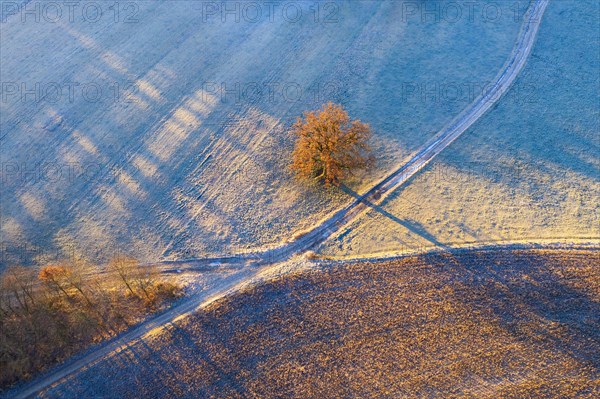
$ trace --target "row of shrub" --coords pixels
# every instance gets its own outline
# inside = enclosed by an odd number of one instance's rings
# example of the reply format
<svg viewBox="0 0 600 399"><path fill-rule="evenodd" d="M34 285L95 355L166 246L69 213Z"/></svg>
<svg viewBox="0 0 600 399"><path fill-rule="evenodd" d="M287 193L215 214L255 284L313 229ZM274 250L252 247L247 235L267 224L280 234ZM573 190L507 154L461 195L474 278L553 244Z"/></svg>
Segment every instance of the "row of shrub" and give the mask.
<svg viewBox="0 0 600 399"><path fill-rule="evenodd" d="M114 335L140 320L145 315L154 311L167 301L180 295L181 291L177 285L161 277L156 268L142 265L136 259L121 257L110 262L106 268L94 267L83 262L67 262L38 268L24 267L10 267L2 274L0 282L0 387L6 387L20 380L28 378L52 364L59 362L93 343L101 341Z"/></svg>

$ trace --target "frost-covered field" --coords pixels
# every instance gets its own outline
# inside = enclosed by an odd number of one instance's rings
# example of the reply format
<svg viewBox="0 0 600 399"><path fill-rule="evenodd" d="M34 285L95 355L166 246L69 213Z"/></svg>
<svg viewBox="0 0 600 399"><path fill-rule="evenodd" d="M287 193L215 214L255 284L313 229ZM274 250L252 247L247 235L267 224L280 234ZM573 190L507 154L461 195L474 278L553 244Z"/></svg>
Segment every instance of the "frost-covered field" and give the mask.
<svg viewBox="0 0 600 399"><path fill-rule="evenodd" d="M521 23L518 13L527 6L492 2L497 12L485 2L460 6L458 15L448 8L426 13L419 2L316 2L259 3L260 10L248 8L245 2L160 1L153 0L123 3L81 2L71 8L60 4L62 15L45 2L31 1L25 7L3 1L0 29L1 137L2 190L0 204L2 264L27 263L77 255L101 262L119 250L146 260L225 254L279 242L317 221L352 198L340 191L295 182L286 167L293 142L286 129L304 109L313 109L330 100L344 104L351 115L371 124L375 132L374 143L379 161L378 169L368 177L358 178L349 185L358 191L384 174L457 114L495 75L510 51ZM461 142L463 150L473 135L466 135Z"/></svg>
<svg viewBox="0 0 600 399"><path fill-rule="evenodd" d="M533 240L557 241L564 239L597 242L600 238L600 110L600 82L598 72L600 65L600 9L596 1L552 1L548 7L534 48L527 65L508 94L455 143L448 148L406 186L391 195L387 201L343 230L320 250L324 254L350 256L380 252L413 251L428 247L483 242Z"/></svg>

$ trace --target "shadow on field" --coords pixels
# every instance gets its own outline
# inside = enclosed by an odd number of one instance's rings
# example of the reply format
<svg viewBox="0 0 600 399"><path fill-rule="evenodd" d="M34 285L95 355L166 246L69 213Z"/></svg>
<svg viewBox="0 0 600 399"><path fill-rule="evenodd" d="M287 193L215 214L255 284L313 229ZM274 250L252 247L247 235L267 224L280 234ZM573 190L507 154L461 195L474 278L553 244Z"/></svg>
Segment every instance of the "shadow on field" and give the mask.
<svg viewBox="0 0 600 399"><path fill-rule="evenodd" d="M423 238L439 248L448 248L448 246L437 240L435 236L430 233L419 223L413 220L410 221L401 219L400 218L385 210L382 205L375 204L368 200L363 200L364 204L394 222L404 227L413 233ZM359 200L360 195L342 183L339 188L345 193ZM402 189L396 189L392 195L398 196ZM390 200L389 198L385 198L382 204Z"/></svg>
<svg viewBox="0 0 600 399"><path fill-rule="evenodd" d="M479 298L483 300L490 298L498 299L488 308L493 310L502 328L523 343L533 343L549 347L600 371L600 303L585 292L568 285L569 278L561 278L561 272L557 273L557 264L561 264L564 260L522 252L514 252L515 262L507 269L501 264L490 262L486 253L473 253L474 262L465 262L450 254L456 274L460 276L471 275L470 289L475 292L480 291ZM590 254L587 262L591 261L592 267L600 267L600 251ZM578 268L584 265L575 264L570 267ZM471 303L475 310L479 303ZM568 260L564 266L568 269ZM481 280L488 283L481 284Z"/></svg>

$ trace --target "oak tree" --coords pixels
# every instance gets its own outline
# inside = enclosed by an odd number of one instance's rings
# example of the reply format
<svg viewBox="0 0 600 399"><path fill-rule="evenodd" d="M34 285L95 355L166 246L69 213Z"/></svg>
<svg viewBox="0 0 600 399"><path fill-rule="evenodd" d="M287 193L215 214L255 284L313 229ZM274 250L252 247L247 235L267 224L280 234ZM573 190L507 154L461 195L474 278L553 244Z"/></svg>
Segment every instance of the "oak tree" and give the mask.
<svg viewBox="0 0 600 399"><path fill-rule="evenodd" d="M300 176L309 177L324 181L326 185L332 184L337 185L356 169L366 168L372 165L373 159L368 141L371 135L370 126L358 120L350 120L348 114L341 106L330 102L324 105L320 111L305 112L304 118L299 118L293 127L293 132L297 137L291 168Z"/></svg>

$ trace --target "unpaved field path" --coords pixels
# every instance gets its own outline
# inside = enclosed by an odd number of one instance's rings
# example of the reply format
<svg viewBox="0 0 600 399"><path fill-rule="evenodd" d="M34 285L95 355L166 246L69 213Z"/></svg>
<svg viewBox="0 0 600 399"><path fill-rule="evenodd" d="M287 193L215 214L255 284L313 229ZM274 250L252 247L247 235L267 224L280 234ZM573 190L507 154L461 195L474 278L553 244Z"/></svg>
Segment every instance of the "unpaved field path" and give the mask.
<svg viewBox="0 0 600 399"><path fill-rule="evenodd" d="M282 247L266 253L269 261L284 259L292 254L311 248L327 239L342 226L348 223L372 205L383 201L388 194L405 183L432 160L439 153L453 142L498 101L509 88L523 68L533 47L543 14L548 4L548 0L538 0L533 2L525 18L523 26L514 49L509 59L499 74L491 89L478 98L447 126L415 152L406 162L384 179L358 198L352 203L302 237Z"/></svg>
<svg viewBox="0 0 600 399"><path fill-rule="evenodd" d="M386 195L406 182L426 165L441 151L452 143L489 109L493 106L508 89L524 66L533 46L548 0L536 0L531 5L526 15L514 49L507 62L498 75L491 90L478 98L447 126L418 150L401 166L349 205L342 209L307 233L280 247L260 252L237 255L228 258L210 259L193 259L172 263L184 265L195 265L221 261L233 263L251 260L258 267L244 268L226 278L210 289L188 298L176 306L99 347L80 358L60 366L12 394L18 398L25 398L34 396L41 391L64 380L79 370L90 366L104 358L127 347L130 342L142 338L153 330L171 322L195 310L232 291L241 284L294 255L307 250L324 241L342 226L357 217L372 204L382 201Z"/></svg>
<svg viewBox="0 0 600 399"><path fill-rule="evenodd" d="M548 0L536 0L529 8L516 44L508 60L496 78L494 85L489 90L479 97L448 125L405 160L397 169L350 204L319 224L307 233L277 248L225 258L210 259L211 262L218 261L233 262L247 260L255 260L260 263L272 263L284 260L295 254L305 251L323 242L340 228L348 223L374 204L381 203L389 193L401 186L422 169L438 154L452 143L500 99L509 88L523 68L532 49L543 14L548 4ZM197 262L204 264L207 259L188 259L179 261L186 264Z"/></svg>

